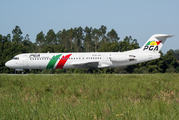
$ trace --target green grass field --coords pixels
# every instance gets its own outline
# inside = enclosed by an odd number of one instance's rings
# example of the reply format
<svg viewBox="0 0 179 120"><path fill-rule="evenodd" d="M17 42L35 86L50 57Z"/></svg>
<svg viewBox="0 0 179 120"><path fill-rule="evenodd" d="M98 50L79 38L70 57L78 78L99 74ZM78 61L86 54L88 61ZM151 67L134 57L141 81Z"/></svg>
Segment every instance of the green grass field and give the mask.
<svg viewBox="0 0 179 120"><path fill-rule="evenodd" d="M179 119L179 74L160 74L138 75L98 75L76 74L74 75L70 74L68 75L0 75L0 119L69 119L67 120L76 119L104 119L102 120L111 119L141 119L139 120L148 119Z"/></svg>

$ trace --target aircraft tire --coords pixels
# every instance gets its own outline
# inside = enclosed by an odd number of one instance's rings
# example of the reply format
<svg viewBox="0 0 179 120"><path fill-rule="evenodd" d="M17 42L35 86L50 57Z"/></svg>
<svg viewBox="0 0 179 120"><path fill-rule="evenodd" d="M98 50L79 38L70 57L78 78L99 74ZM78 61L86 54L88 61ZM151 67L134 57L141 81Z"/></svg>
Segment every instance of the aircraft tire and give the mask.
<svg viewBox="0 0 179 120"><path fill-rule="evenodd" d="M89 69L87 72L87 74L92 74L93 72L93 71Z"/></svg>

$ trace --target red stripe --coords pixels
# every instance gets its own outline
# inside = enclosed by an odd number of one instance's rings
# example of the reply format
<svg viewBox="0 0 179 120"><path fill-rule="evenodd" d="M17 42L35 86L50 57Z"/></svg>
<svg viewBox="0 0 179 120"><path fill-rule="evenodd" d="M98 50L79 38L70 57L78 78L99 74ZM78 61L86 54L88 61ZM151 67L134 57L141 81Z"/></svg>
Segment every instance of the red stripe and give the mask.
<svg viewBox="0 0 179 120"><path fill-rule="evenodd" d="M156 41L157 45L158 45L163 41Z"/></svg>
<svg viewBox="0 0 179 120"><path fill-rule="evenodd" d="M56 67L56 69L62 69L64 65L68 59L72 54L68 54L70 55L63 56L58 63Z"/></svg>

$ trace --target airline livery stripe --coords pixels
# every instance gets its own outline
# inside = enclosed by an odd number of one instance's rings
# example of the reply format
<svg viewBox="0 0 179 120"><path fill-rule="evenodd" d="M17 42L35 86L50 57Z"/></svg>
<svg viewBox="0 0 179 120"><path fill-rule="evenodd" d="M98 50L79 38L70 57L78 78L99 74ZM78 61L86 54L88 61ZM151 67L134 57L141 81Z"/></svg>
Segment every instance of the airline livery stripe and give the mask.
<svg viewBox="0 0 179 120"><path fill-rule="evenodd" d="M47 69L53 69L54 66L57 61L62 54L54 56L53 56L51 60L49 62L46 68Z"/></svg>
<svg viewBox="0 0 179 120"><path fill-rule="evenodd" d="M150 41L145 45L158 45L163 41Z"/></svg>
<svg viewBox="0 0 179 120"><path fill-rule="evenodd" d="M62 69L64 65L68 59L72 54L68 54L70 55L63 56L58 63L56 67L56 69Z"/></svg>

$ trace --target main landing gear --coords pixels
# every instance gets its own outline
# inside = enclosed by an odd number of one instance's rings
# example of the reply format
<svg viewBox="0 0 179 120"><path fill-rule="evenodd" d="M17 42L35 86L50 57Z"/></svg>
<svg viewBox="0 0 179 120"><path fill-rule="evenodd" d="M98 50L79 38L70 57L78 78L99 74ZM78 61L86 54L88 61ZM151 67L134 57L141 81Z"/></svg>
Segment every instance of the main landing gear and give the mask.
<svg viewBox="0 0 179 120"><path fill-rule="evenodd" d="M87 74L92 74L93 72L92 68L91 70L90 68L87 72Z"/></svg>

